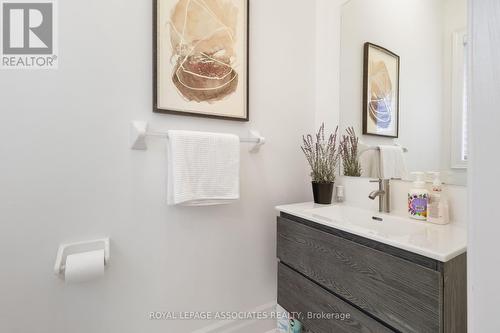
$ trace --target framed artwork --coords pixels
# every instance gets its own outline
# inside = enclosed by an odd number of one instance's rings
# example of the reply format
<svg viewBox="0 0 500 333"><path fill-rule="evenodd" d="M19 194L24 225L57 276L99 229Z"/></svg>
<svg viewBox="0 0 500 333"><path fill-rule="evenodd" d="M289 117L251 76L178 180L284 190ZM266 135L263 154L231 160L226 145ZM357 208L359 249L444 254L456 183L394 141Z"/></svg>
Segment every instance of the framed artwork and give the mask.
<svg viewBox="0 0 500 333"><path fill-rule="evenodd" d="M363 134L395 138L399 137L399 88L400 60L399 56L388 50L380 46L369 43L365 43L364 48L363 101Z"/></svg>
<svg viewBox="0 0 500 333"><path fill-rule="evenodd" d="M153 60L153 100L154 112L227 119L245 121L249 120L248 74L249 6L248 0L153 0L154 15Z"/></svg>

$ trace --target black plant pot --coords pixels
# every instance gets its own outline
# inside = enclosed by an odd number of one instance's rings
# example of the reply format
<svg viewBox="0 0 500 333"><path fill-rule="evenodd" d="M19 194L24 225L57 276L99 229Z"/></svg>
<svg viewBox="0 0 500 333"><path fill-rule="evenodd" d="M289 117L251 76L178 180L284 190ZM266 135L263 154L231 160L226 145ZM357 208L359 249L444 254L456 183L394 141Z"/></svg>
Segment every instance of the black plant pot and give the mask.
<svg viewBox="0 0 500 333"><path fill-rule="evenodd" d="M334 185L334 183L324 183L312 182L314 201L317 204L331 204Z"/></svg>

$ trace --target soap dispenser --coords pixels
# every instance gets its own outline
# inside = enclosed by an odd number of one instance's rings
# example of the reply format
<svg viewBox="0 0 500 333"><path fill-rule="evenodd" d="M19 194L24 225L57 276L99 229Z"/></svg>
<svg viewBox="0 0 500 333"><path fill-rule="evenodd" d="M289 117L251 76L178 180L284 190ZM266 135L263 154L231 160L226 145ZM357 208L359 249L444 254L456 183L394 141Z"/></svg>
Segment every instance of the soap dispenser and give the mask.
<svg viewBox="0 0 500 333"><path fill-rule="evenodd" d="M425 173L421 172L412 172L416 179L413 184L413 188L409 190L408 197L408 209L409 217L419 220L427 221L427 216L429 196L429 192L426 188L426 184L424 179Z"/></svg>
<svg viewBox="0 0 500 333"><path fill-rule="evenodd" d="M448 200L446 196L443 191L442 184L439 172L429 172L429 174L433 176L433 181L432 190L429 197L428 212L428 216L427 221L431 223L444 225L449 223L449 207Z"/></svg>

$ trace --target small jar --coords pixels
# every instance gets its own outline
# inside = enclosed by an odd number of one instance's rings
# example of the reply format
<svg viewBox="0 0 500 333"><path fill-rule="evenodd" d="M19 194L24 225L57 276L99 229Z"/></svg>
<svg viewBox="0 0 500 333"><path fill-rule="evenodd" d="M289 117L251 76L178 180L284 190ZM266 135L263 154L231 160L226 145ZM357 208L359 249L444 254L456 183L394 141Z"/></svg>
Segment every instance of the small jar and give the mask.
<svg viewBox="0 0 500 333"><path fill-rule="evenodd" d="M345 190L344 186L340 185L337 185L339 186L336 186L336 201L340 203L344 202L345 200Z"/></svg>

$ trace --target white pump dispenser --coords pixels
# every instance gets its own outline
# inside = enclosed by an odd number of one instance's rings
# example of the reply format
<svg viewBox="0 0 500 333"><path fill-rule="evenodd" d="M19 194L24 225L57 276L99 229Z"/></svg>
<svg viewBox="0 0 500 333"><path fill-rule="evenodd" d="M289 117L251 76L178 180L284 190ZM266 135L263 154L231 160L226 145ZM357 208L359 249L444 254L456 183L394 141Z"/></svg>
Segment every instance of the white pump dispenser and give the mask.
<svg viewBox="0 0 500 333"><path fill-rule="evenodd" d="M449 208L448 201L446 196L443 192L442 183L440 179L440 172L429 172L434 178L432 187L432 191L429 198L428 211L428 216L427 221L431 223L444 225L449 223Z"/></svg>

